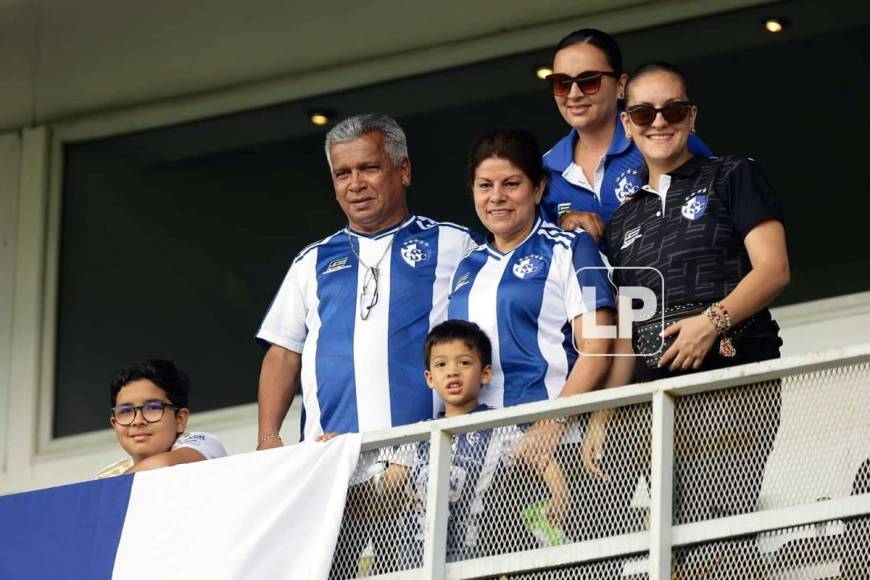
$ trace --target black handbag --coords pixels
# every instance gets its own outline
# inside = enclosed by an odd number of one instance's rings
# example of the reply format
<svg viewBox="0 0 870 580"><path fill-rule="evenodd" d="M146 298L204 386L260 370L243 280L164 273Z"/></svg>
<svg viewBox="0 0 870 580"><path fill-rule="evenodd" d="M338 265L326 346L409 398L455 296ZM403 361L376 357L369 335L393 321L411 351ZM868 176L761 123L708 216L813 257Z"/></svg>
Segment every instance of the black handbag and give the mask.
<svg viewBox="0 0 870 580"><path fill-rule="evenodd" d="M709 305L693 303L665 309L664 314L654 316L650 321L636 325L633 329L632 338L632 343L635 355L643 358L644 365L649 369L656 369L662 356L675 341L677 335L662 338L661 334L666 328L683 319L702 314Z"/></svg>
<svg viewBox="0 0 870 580"><path fill-rule="evenodd" d="M635 355L642 357L646 369L656 369L662 356L676 340L678 334L662 338L661 333L668 327L681 320L704 313L709 305L694 303L667 308L663 315L656 315L650 321L637 325L633 328L632 341ZM729 329L727 335L730 340L736 341L743 336L747 336L755 338L774 339L778 337L778 326L773 320L768 324L755 324L763 320L756 314ZM723 337L719 336L711 348L711 352L720 353L720 343Z"/></svg>

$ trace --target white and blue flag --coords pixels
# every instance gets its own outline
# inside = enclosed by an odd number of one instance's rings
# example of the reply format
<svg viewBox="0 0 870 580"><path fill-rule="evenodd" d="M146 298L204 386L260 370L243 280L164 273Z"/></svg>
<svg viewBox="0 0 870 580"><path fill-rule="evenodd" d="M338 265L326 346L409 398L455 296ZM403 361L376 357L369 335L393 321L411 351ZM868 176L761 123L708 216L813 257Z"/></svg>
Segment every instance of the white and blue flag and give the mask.
<svg viewBox="0 0 870 580"><path fill-rule="evenodd" d="M310 443L19 494L0 497L0 577L4 580L31 580L69 578L94 580L107 579L272 579L327 578L339 532L348 484L359 457L360 435L347 435L325 443Z"/></svg>

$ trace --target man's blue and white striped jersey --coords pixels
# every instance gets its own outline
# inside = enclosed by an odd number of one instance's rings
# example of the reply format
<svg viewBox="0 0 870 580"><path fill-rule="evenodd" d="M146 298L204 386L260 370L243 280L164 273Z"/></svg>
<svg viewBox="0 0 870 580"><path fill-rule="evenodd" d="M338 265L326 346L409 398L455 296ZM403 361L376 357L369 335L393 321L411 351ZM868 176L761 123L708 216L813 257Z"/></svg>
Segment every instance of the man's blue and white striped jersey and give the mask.
<svg viewBox="0 0 870 580"><path fill-rule="evenodd" d="M573 345L570 323L575 317L600 308L614 308L612 290L597 246L587 232L567 232L538 218L528 237L509 253L501 253L488 243L479 246L461 262L454 275L448 317L469 320L478 324L490 337L493 347L493 376L490 384L481 390L480 401L495 408L554 398L560 393L577 356Z"/></svg>
<svg viewBox="0 0 870 580"><path fill-rule="evenodd" d="M381 429L433 418L434 412L433 394L424 381L423 346L429 329L445 319L451 276L460 261L476 243L469 229L414 215L397 227L369 236L344 229L303 249L293 262L256 336L264 344L275 344L302 354L303 436L307 440L325 432L357 432ZM357 260L357 254L364 264L380 268L376 302L365 321L360 316L360 297L367 269ZM371 304L371 292L365 302Z"/></svg>

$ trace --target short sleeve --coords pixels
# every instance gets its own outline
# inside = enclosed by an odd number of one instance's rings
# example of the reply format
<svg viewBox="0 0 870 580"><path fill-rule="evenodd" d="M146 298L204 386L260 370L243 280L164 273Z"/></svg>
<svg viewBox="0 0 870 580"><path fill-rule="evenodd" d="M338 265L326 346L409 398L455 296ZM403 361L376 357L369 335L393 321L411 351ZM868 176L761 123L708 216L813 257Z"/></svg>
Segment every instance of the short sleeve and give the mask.
<svg viewBox="0 0 870 580"><path fill-rule="evenodd" d="M572 270L567 275L565 298L565 306L569 321L580 315L603 308L615 309L612 288L608 275L608 269L605 265L598 247L590 235L585 232L581 232L576 235L572 245Z"/></svg>
<svg viewBox="0 0 870 580"><path fill-rule="evenodd" d="M754 160L746 158L739 158L725 176L719 194L730 213L733 225L742 238L763 221L774 220L783 221L784 215L783 209L767 179Z"/></svg>
<svg viewBox="0 0 870 580"><path fill-rule="evenodd" d="M309 263L317 255L314 250L302 257L297 258L291 266L270 306L256 335L257 342L264 346L277 345L298 353L302 353L307 331L306 323L307 317L307 307L302 279L306 271L315 272Z"/></svg>
<svg viewBox="0 0 870 580"><path fill-rule="evenodd" d="M227 452L219 440L214 436L204 432L192 432L182 434L176 441L173 446L173 450L184 448L189 448L198 452L207 460L215 459L227 456Z"/></svg>

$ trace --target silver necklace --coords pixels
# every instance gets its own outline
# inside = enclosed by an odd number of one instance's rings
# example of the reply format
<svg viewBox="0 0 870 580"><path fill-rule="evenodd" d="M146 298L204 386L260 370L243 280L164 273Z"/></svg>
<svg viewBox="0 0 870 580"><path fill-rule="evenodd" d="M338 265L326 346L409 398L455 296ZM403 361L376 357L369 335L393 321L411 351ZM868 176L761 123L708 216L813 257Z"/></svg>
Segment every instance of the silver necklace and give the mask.
<svg viewBox="0 0 870 580"><path fill-rule="evenodd" d="M378 287L380 271L380 265L389 252L395 238L396 234L394 233L382 254L375 264L372 267L365 263L355 249L348 229L347 236L348 244L352 253L356 258L359 264L366 270L364 275L363 282L359 298L359 309L361 320L367 320L371 311L378 302Z"/></svg>

